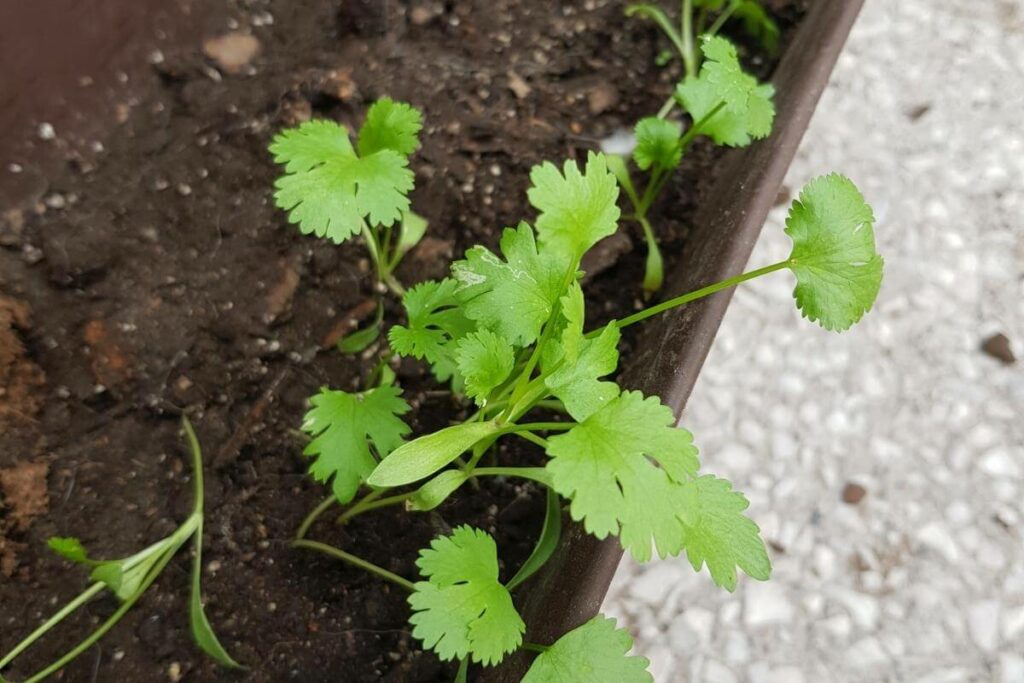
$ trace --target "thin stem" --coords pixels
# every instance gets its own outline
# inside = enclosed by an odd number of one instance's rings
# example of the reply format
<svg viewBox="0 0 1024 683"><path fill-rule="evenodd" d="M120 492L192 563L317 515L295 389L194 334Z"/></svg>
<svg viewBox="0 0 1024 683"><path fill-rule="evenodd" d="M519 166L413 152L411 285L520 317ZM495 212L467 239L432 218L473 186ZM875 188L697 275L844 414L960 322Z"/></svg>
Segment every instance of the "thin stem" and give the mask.
<svg viewBox="0 0 1024 683"><path fill-rule="evenodd" d="M681 28L682 40L684 48L684 60L686 71L688 77L695 77L697 73L697 56L695 48L692 26L693 13L692 0L683 0L681 14Z"/></svg>
<svg viewBox="0 0 1024 683"><path fill-rule="evenodd" d="M414 584L406 579L381 567L333 546L309 540L297 540L292 543L292 547L301 548L317 551L365 570L394 583L411 592L415 590Z"/></svg>
<svg viewBox="0 0 1024 683"><path fill-rule="evenodd" d="M562 431L572 429L575 423L559 422L535 422L533 423L525 423L510 425L502 430L503 433L517 433L525 431Z"/></svg>
<svg viewBox="0 0 1024 683"><path fill-rule="evenodd" d="M660 119L665 119L672 110L673 110L677 103L674 92L665 101L659 110L656 116Z"/></svg>
<svg viewBox="0 0 1024 683"><path fill-rule="evenodd" d="M709 28L707 32L708 35L713 36L717 34L726 22L738 8L739 3L734 1L730 3L729 7L720 14Z"/></svg>
<svg viewBox="0 0 1024 683"><path fill-rule="evenodd" d="M335 503L337 499L334 495L330 495L308 514L297 530L295 540L300 540L304 538L309 530L319 517Z"/></svg>
<svg viewBox="0 0 1024 683"><path fill-rule="evenodd" d="M376 509L402 503L413 495L413 491L408 493L400 494L364 503L349 509L338 516L336 520L336 524L344 524L353 518L363 513Z"/></svg>
<svg viewBox="0 0 1024 683"><path fill-rule="evenodd" d="M693 124L688 131L684 134L679 143L683 154L685 154L692 142L703 130L710 120L726 106L725 102L721 101L711 110L704 116Z"/></svg>
<svg viewBox="0 0 1024 683"><path fill-rule="evenodd" d="M532 432L525 431L523 432L517 432L517 435L545 449L546 450L548 446L547 440L532 433Z"/></svg>
<svg viewBox="0 0 1024 683"><path fill-rule="evenodd" d="M19 655L28 648L37 640L104 589L106 584L97 582L81 593L14 647L0 662L0 671L13 661Z"/></svg>
<svg viewBox="0 0 1024 683"><path fill-rule="evenodd" d="M134 605L162 572L171 559L176 553L177 547L165 553L142 582L136 592L123 602L115 612L99 627L89 636L58 660L46 668L25 681L25 683L38 683L65 666L102 638Z"/></svg>
<svg viewBox="0 0 1024 683"><path fill-rule="evenodd" d="M189 419L186 415L182 415L182 423L191 452L193 462L194 494L193 514L202 515L204 504L204 482L203 459L200 445L198 439Z"/></svg>
<svg viewBox="0 0 1024 683"><path fill-rule="evenodd" d="M660 249L651 225L646 217L641 217L639 221L643 229L648 250L645 266L645 271L643 285L645 299L649 298L654 293L660 289L663 282L663 261Z"/></svg>
<svg viewBox="0 0 1024 683"><path fill-rule="evenodd" d="M538 653L543 653L549 651L549 646L531 643L523 643L521 647L526 650Z"/></svg>
<svg viewBox="0 0 1024 683"><path fill-rule="evenodd" d="M551 486L551 477L545 468L539 467L480 467L473 471L474 476L500 476L524 478L541 483L547 486Z"/></svg>
<svg viewBox="0 0 1024 683"><path fill-rule="evenodd" d="M740 275L679 296L638 312L615 323L620 329L641 321L668 310L710 295L741 283L790 266L791 261L787 260ZM601 333L601 328L588 333L586 338L591 338Z"/></svg>

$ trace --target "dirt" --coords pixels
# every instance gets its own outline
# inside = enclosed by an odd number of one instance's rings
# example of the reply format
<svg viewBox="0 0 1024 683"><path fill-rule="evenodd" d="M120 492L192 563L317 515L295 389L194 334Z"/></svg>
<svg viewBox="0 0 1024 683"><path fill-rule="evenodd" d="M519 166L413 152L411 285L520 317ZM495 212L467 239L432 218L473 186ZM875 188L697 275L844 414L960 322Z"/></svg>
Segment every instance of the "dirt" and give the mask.
<svg viewBox="0 0 1024 683"><path fill-rule="evenodd" d="M0 234L0 419L17 426L0 432L0 471L31 471L29 493L0 508L0 651L5 651L84 585L84 575L44 550L51 535L76 535L98 556L124 556L171 532L190 510L190 472L178 425L182 412L191 417L206 451L207 521L203 579L209 618L229 652L252 668L230 674L201 656L190 641L187 619L188 557L183 552L144 598L100 644L64 670L62 681L449 681L453 668L420 651L409 632L402 590L325 557L288 548L297 525L327 492L305 476L307 464L295 435L309 396L321 386L357 390L374 363L337 354L332 342L376 312L366 253L355 243L340 247L302 237L271 204L274 169L265 147L276 130L316 115L356 127L369 102L383 94L411 102L424 111L423 147L412 159L417 181L412 205L431 222L429 235L397 273L406 284L443 275L448 261L479 241L494 247L501 228L533 215L524 199L530 167L543 160L579 159L603 137L658 109L680 72L653 64L664 43L650 24L622 19L622 3L579 0L552 5L536 1L356 2L279 0L228 4L234 39L212 43L223 31L163 52L159 63L139 66L134 96L110 123L101 150L50 178L41 203L5 209L6 227ZM467 489L433 513L411 516L392 509L363 516L342 529L325 522L312 536L354 551L396 573L414 578L416 550L456 524L469 523L497 534L506 579L529 553L543 513L535 486L490 478L477 493ZM637 308L644 254L640 235L625 231L598 252L587 287L596 321ZM685 243L687 221L713 180L717 149L698 143L653 213L669 264ZM458 419L468 408L432 383L419 363L403 362L396 370L414 411L407 417L417 434ZM5 672L15 680L52 660L116 607L107 597L90 604ZM788 33L805 3L771 2ZM748 67L768 76L772 61L748 48ZM521 462L537 453L500 450L499 460ZM386 320L397 320L397 304L388 299Z"/></svg>

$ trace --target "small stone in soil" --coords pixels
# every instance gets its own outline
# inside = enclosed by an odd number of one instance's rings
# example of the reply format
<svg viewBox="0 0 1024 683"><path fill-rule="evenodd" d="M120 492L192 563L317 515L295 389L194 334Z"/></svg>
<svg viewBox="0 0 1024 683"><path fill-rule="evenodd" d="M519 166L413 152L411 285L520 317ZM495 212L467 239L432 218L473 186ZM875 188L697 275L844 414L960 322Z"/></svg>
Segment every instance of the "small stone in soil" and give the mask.
<svg viewBox="0 0 1024 683"><path fill-rule="evenodd" d="M1014 364L1016 359L1011 347L1009 338L1004 333L997 333L983 340L981 347L983 352L1007 365Z"/></svg>
<svg viewBox="0 0 1024 683"><path fill-rule="evenodd" d="M260 51L260 42L256 37L236 32L204 40L203 49L204 53L218 65L221 69L230 74L239 73Z"/></svg>
<svg viewBox="0 0 1024 683"><path fill-rule="evenodd" d="M867 491L863 486L849 481L843 488L841 496L843 502L851 505L855 505L861 502L866 495Z"/></svg>
<svg viewBox="0 0 1024 683"><path fill-rule="evenodd" d="M590 112L595 115L600 114L614 107L619 102L619 93L613 86L607 83L600 83L588 92L587 97Z"/></svg>

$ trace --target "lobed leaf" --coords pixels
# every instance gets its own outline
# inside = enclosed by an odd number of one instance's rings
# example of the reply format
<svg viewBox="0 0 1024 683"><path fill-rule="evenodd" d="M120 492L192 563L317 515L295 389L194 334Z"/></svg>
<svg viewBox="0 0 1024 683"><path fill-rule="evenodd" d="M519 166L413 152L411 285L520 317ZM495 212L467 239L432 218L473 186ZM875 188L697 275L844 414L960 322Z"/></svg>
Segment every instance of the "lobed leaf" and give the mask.
<svg viewBox="0 0 1024 683"><path fill-rule="evenodd" d="M509 592L498 580L497 550L493 538L486 533L468 526L455 528L452 535L434 539L430 548L422 550L417 565L428 580L417 582L408 602L414 612L409 621L413 626L413 636L423 641L425 647L433 649L442 660L463 659L471 656L473 661L487 665L496 664L521 644L525 625L515 609Z"/></svg>
<svg viewBox="0 0 1024 683"><path fill-rule="evenodd" d="M665 170L675 169L682 159L681 130L679 124L655 117L646 117L638 122L635 128L636 147L633 152L634 161L641 170L647 170L653 167Z"/></svg>
<svg viewBox="0 0 1024 683"><path fill-rule="evenodd" d="M676 97L691 115L695 123L702 121L718 107L723 107L702 124L701 133L710 137L718 144L740 147L750 144L751 140L765 137L771 132L775 111L771 99L775 93L771 84L759 84L756 78L743 72L735 47L725 38L705 36L702 43L705 61L697 78L688 78L677 86Z"/></svg>
<svg viewBox="0 0 1024 683"><path fill-rule="evenodd" d="M392 386L383 386L358 394L324 388L309 400L312 406L306 415L301 429L313 437L302 453L315 459L309 470L318 482L331 482L332 492L342 504L352 500L360 486L377 465L377 457L385 457L399 446L410 429L400 417L409 411L410 407L400 396L401 390ZM371 452L371 444L376 454Z"/></svg>
<svg viewBox="0 0 1024 683"><path fill-rule="evenodd" d="M571 500L570 512L574 520L583 521L586 530L599 538L617 534L623 546L640 562L650 560L652 542L661 557L678 553L683 547L683 510L678 506L682 484L696 474L699 465L691 434L685 430L675 428L672 412L655 397L644 398L642 393L624 392L564 434L549 437L547 453L552 458L545 467L552 474L554 490Z"/></svg>
<svg viewBox="0 0 1024 683"><path fill-rule="evenodd" d="M491 392L503 383L511 375L515 362L513 350L503 338L486 329L466 335L457 343L455 353L457 366L465 381L465 390L467 395L475 400L478 405L483 406Z"/></svg>
<svg viewBox="0 0 1024 683"><path fill-rule="evenodd" d="M852 181L838 173L814 179L806 185L791 207L787 222L786 232L794 242L788 264L798 280L793 295L803 316L829 330L840 331L850 328L871 308L879 292L883 271L883 259L876 252L872 210Z"/></svg>
<svg viewBox="0 0 1024 683"><path fill-rule="evenodd" d="M506 228L499 243L505 261L484 247L476 246L467 251L464 259L452 264L452 274L459 283L458 298L463 302L465 315L484 328L491 330L505 339L509 344L524 347L536 341L544 324L551 315L555 303L563 291L570 263L548 252L538 252L532 228L524 222L515 229Z"/></svg>
<svg viewBox="0 0 1024 683"><path fill-rule="evenodd" d="M422 116L419 110L406 103L396 102L388 97L381 97L371 106L358 136L358 149L360 156L368 156L385 149L394 151L403 156L408 157L419 147L419 133L422 127Z"/></svg>
<svg viewBox="0 0 1024 683"><path fill-rule="evenodd" d="M619 190L615 177L609 170L603 154L589 152L584 172L582 174L574 161L566 161L561 174L554 164L546 162L533 168L530 175L532 186L528 191L529 202L540 212L536 224L539 240L542 246L564 255L573 263L578 263L578 259L597 242L615 232L620 214L617 202Z"/></svg>
<svg viewBox="0 0 1024 683"><path fill-rule="evenodd" d="M408 326L395 325L389 330L389 340L394 351L400 355L428 360L436 377L440 381L446 381L456 372L455 349L454 343L474 329L474 323L467 318L456 295L459 283L451 278L439 281L426 281L409 289L403 298L403 304L407 312Z"/></svg>
<svg viewBox="0 0 1024 683"><path fill-rule="evenodd" d="M275 201L278 207L289 212L289 221L297 225L304 234L313 234L340 243L362 230L364 218L374 225L393 225L409 208L408 192L413 188L413 174L407 167L407 158L391 148L382 148L361 157L356 155L345 128L332 121L308 121L297 128L284 131L275 137L270 147L276 162L285 166L285 174L275 182Z"/></svg>
<svg viewBox="0 0 1024 683"><path fill-rule="evenodd" d="M625 629L616 629L615 619L598 616L562 636L534 661L521 683L653 683L653 678L647 669L650 663L645 657L627 655L633 645L633 639Z"/></svg>

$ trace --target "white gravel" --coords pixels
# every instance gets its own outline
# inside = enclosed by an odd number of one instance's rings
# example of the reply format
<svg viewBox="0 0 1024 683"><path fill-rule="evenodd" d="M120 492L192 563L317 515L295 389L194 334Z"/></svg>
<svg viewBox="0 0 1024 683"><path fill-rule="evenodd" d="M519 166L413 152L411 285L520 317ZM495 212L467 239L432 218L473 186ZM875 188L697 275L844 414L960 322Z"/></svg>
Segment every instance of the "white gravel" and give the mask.
<svg viewBox="0 0 1024 683"><path fill-rule="evenodd" d="M1024 682L1024 361L1007 367L980 352L980 341L997 330L1008 335L1020 360L1024 338L1024 0L869 0L786 182L795 191L813 176L836 169L854 178L875 207L887 274L877 306L853 331L836 336L802 321L790 301L790 275L772 275L738 291L683 420L696 435L707 470L730 478L751 499L751 512L770 544L775 574L768 584L744 579L733 595L715 588L705 572L697 576L681 557L641 567L625 560L604 609L630 626L658 681L789 683L832 681ZM764 265L787 256L782 207L773 213L750 264ZM848 481L865 486L868 495L856 506L841 502L841 491Z"/></svg>

